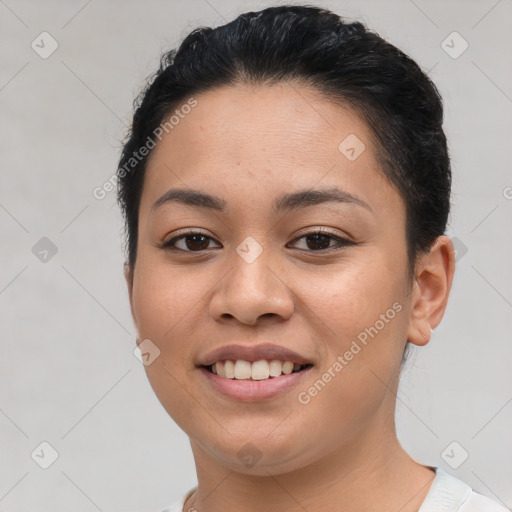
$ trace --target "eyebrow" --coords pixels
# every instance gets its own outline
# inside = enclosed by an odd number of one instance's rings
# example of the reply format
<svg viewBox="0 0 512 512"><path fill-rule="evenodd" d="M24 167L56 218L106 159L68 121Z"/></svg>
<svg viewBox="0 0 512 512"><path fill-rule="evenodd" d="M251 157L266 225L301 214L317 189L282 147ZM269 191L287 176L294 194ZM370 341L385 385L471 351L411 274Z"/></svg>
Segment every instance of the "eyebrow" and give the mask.
<svg viewBox="0 0 512 512"><path fill-rule="evenodd" d="M371 211L371 207L364 201L358 197L348 192L335 187L320 189L306 189L284 194L280 196L273 201L272 207L275 213L279 213L298 209L329 202L335 202L353 204L358 205ZM223 199L194 189L180 189L172 188L154 202L151 208L152 211L165 204L173 203L177 203L189 206L223 212L227 206L227 202Z"/></svg>

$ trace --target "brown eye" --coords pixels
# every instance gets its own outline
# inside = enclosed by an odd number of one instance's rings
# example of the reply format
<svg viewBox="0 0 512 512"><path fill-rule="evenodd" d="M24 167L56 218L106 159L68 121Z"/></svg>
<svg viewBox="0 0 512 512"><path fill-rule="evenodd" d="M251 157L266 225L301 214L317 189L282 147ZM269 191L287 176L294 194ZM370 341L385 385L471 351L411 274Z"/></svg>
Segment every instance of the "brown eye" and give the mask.
<svg viewBox="0 0 512 512"><path fill-rule="evenodd" d="M306 242L306 247L297 247L300 249L304 249L310 252L319 252L340 249L346 246L355 245L355 243L347 239L335 235L330 232L322 231L313 231L305 234L295 240L294 243L305 238ZM337 242L332 245L331 242Z"/></svg>
<svg viewBox="0 0 512 512"><path fill-rule="evenodd" d="M163 244L162 247L172 251L195 252L203 251L209 249L210 242L214 239L200 232L191 232L187 234L175 237ZM177 246L178 242L182 246Z"/></svg>
<svg viewBox="0 0 512 512"><path fill-rule="evenodd" d="M309 252L320 252L341 249L346 246L355 245L355 243L345 238L337 236L329 232L316 230L305 234L293 241L294 244L303 239L306 241L305 247L297 247L301 250L305 250ZM190 232L173 238L163 244L161 247L171 251L192 252L202 252L212 248L210 244L214 239L200 232L194 232Z"/></svg>
<svg viewBox="0 0 512 512"><path fill-rule="evenodd" d="M208 248L209 241L207 236L199 234L194 235L189 235L181 238L185 239L185 244L187 249L194 250L203 250Z"/></svg>
<svg viewBox="0 0 512 512"><path fill-rule="evenodd" d="M309 235L305 237L308 242L312 243L307 246L312 249L318 249L322 250L330 247L330 242L335 239L330 236L320 233L314 233L316 234Z"/></svg>

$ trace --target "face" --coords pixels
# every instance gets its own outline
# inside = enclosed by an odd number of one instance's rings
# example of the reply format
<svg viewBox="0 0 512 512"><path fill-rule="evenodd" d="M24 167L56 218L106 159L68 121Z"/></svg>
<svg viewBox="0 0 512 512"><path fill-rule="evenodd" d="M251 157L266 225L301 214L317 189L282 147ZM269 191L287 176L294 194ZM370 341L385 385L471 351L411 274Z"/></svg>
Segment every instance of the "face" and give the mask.
<svg viewBox="0 0 512 512"><path fill-rule="evenodd" d="M377 432L388 432L394 414L394 396L388 390L397 380L405 344L413 329L410 284L407 274L407 251L405 233L405 205L400 195L382 175L367 125L353 112L303 87L282 84L269 87L228 86L194 96L198 104L158 143L148 164L140 205L137 262L127 274L131 305L139 341L150 340L161 352L145 369L156 395L169 414L190 438L195 453L231 469L252 474L278 473L300 468ZM233 345L254 349L266 344L293 351L311 366L294 374L260 380L227 379L202 367L212 351ZM189 197L160 199L170 190L191 189L218 199L196 203ZM293 360L294 356L267 352L246 354L247 360ZM229 352L211 356L235 361L244 352L229 356ZM260 460L255 465L247 464L246 454ZM248 365L237 363L240 376ZM265 363L257 368L265 374Z"/></svg>

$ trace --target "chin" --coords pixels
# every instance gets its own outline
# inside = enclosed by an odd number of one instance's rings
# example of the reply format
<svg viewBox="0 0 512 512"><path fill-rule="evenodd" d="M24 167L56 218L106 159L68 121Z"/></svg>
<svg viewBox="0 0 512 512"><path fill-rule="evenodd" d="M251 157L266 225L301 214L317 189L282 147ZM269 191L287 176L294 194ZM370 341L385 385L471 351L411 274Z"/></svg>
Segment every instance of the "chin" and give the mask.
<svg viewBox="0 0 512 512"><path fill-rule="evenodd" d="M306 440L296 432L287 431L283 429L278 436L276 427L282 419L273 423L273 427L258 431L257 435L252 428L247 428L238 435L230 435L224 431L220 439L212 439L211 435L206 439L191 441L193 452L199 450L204 453L218 464L223 466L227 469L242 474L264 476L285 474L307 466L319 458L318 443L313 440ZM226 425L226 430L230 431Z"/></svg>

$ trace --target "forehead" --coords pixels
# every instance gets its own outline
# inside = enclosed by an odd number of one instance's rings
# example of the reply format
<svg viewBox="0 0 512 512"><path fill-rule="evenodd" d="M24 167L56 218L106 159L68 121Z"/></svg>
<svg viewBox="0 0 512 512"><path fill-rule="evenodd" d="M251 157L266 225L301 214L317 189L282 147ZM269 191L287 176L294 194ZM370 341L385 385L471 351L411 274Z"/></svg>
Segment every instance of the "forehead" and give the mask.
<svg viewBox="0 0 512 512"><path fill-rule="evenodd" d="M195 95L197 105L174 126L154 152L154 158L165 149L166 141L180 148L179 161L188 167L211 157L237 158L244 160L256 157L260 163L266 159L293 161L317 161L321 163L341 156L338 146L351 133L368 147L371 143L369 130L357 114L346 106L335 104L313 89L285 83L269 86L225 86ZM203 151L190 151L199 148Z"/></svg>
<svg viewBox="0 0 512 512"><path fill-rule="evenodd" d="M179 117L179 122L173 125L154 149L147 166L143 198L146 207L167 189L175 186L208 189L223 197L228 190L242 194L257 192L270 204L278 189L298 189L335 186L351 191L356 195L376 196L370 199L385 204L400 198L382 175L370 131L363 120L351 108L332 102L313 89L291 84L282 83L271 86L224 86L194 96L197 105Z"/></svg>

